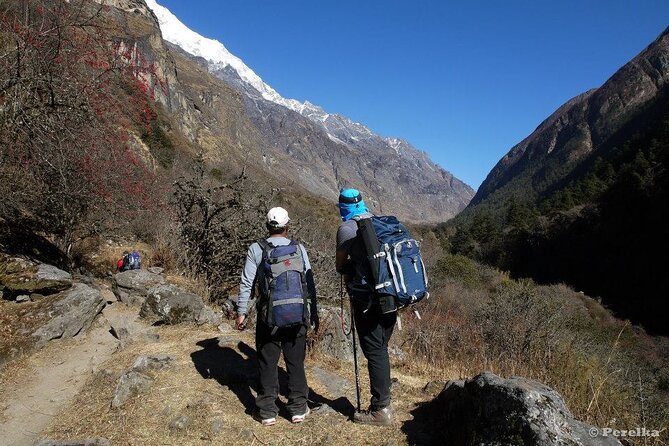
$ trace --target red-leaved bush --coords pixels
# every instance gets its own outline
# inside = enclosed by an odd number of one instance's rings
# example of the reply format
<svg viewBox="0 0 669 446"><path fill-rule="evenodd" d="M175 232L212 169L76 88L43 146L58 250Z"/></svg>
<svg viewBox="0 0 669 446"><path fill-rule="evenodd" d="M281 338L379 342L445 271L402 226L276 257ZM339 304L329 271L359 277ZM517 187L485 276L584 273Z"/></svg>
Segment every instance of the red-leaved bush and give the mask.
<svg viewBox="0 0 669 446"><path fill-rule="evenodd" d="M155 175L134 149L132 132L149 126L154 113L151 107L155 88L165 88L155 74L155 67L145 62L129 42L124 42L105 16L105 7L86 0L57 1L39 0L8 0L0 5L0 220L3 224L41 232L48 236L67 254L75 241L100 232L109 222L129 220L137 213L160 205L155 185Z"/></svg>

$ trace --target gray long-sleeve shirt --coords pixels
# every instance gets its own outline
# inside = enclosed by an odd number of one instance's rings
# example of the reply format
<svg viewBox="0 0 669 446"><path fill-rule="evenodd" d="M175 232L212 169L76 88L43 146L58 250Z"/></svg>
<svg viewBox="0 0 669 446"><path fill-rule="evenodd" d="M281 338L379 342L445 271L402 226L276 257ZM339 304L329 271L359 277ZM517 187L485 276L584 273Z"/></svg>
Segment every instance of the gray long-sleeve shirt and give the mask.
<svg viewBox="0 0 669 446"><path fill-rule="evenodd" d="M248 313L248 306L258 268L262 261L262 247L256 242L251 244L247 252L245 265L241 275L240 287L237 311L238 315L244 315ZM299 247L302 252L308 289L311 295L311 308L312 312L316 310L316 291L308 255L304 247L299 243ZM285 246L290 244L291 240L285 237L269 237L266 240L276 246Z"/></svg>

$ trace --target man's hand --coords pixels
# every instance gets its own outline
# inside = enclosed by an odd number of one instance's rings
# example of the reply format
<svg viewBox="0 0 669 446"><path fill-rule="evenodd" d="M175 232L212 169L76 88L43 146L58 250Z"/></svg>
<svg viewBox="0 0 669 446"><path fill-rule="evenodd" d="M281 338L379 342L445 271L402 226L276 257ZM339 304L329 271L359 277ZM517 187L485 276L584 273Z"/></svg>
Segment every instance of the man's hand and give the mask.
<svg viewBox="0 0 669 446"><path fill-rule="evenodd" d="M236 320L236 328L241 331L242 329L243 331L246 326L246 322L247 315L239 315Z"/></svg>

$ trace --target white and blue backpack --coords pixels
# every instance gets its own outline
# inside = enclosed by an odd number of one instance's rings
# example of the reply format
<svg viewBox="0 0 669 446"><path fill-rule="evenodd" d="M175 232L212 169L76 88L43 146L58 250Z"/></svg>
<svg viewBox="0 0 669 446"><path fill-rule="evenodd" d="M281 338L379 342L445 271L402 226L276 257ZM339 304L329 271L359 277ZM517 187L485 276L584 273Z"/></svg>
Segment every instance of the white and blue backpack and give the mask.
<svg viewBox="0 0 669 446"><path fill-rule="evenodd" d="M377 297L386 296L392 296L399 308L410 306L429 296L427 275L421 255L420 243L414 239L404 225L393 216L372 216L367 218L354 218L358 226L358 235L363 243L370 267L370 277L364 278L370 289Z"/></svg>

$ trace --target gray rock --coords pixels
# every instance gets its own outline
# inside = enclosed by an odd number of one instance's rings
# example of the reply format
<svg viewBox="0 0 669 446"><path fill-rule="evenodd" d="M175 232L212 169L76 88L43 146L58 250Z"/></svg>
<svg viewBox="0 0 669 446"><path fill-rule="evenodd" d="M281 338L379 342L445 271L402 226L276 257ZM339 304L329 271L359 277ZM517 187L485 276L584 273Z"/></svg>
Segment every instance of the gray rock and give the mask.
<svg viewBox="0 0 669 446"><path fill-rule="evenodd" d="M105 312L105 317L108 321L110 325L110 330L111 334L121 341L126 341L137 335L145 328L136 321L136 315L122 314L110 312Z"/></svg>
<svg viewBox="0 0 669 446"><path fill-rule="evenodd" d="M169 428L175 430L183 430L187 429L190 425L191 424L191 420L188 416L182 415L173 419L169 424Z"/></svg>
<svg viewBox="0 0 669 446"><path fill-rule="evenodd" d="M211 323L217 325L221 323L220 316L217 318L215 313L210 308L206 307L199 296L188 292L174 285L168 284L164 284L153 287L149 291L147 297L140 311L140 316L152 322L161 322L167 324L174 324L188 322L200 324L207 323Z"/></svg>
<svg viewBox="0 0 669 446"><path fill-rule="evenodd" d="M254 431L250 429L242 429L241 431L240 429L239 435L240 437L250 439L254 437Z"/></svg>
<svg viewBox="0 0 669 446"><path fill-rule="evenodd" d="M113 408L117 408L124 404L128 399L141 393L149 389L154 380L151 378L143 374L133 370L126 373L119 379L111 405Z"/></svg>
<svg viewBox="0 0 669 446"><path fill-rule="evenodd" d="M316 348L321 352L338 360L353 361L353 346L351 333L344 334L342 328L340 312L340 308L325 306L319 306L320 329ZM350 314L345 310L344 319L348 332L350 325Z"/></svg>
<svg viewBox="0 0 669 446"><path fill-rule="evenodd" d="M225 425L224 420L221 418L215 418L211 423L211 429L212 433L216 434L220 433L223 429Z"/></svg>
<svg viewBox="0 0 669 446"><path fill-rule="evenodd" d="M333 408L329 405L325 403L321 403L323 404L318 405L315 407L311 408L312 413L319 416L323 415L338 414L338 412Z"/></svg>
<svg viewBox="0 0 669 446"><path fill-rule="evenodd" d="M142 305L146 298L149 289L157 285L165 283L165 278L160 275L152 273L146 270L130 270L114 274L112 282L112 289L117 298L122 302L131 305Z"/></svg>
<svg viewBox="0 0 669 446"><path fill-rule="evenodd" d="M102 310L106 304L104 299L99 291L83 284L77 284L69 290L63 293L63 297L52 304L52 308L49 311L52 316L48 322L33 333L33 336L37 338L36 345L40 347L46 344L49 340L60 338L72 337L85 330L90 326L95 318Z"/></svg>
<svg viewBox="0 0 669 446"><path fill-rule="evenodd" d="M144 372L152 370L157 370L169 367L174 363L175 359L174 357L167 355L153 355L149 356L141 356L137 358L132 368L135 371L140 372Z"/></svg>
<svg viewBox="0 0 669 446"><path fill-rule="evenodd" d="M38 279L48 281L60 282L72 284L72 278L71 274L56 267L51 265L45 264L39 264L36 276Z"/></svg>
<svg viewBox="0 0 669 446"><path fill-rule="evenodd" d="M219 336L217 339L217 345L222 348L228 346L239 343L239 338L229 335L225 335L227 336Z"/></svg>
<svg viewBox="0 0 669 446"><path fill-rule="evenodd" d="M330 394L334 396L338 396L344 394L347 390L351 388L351 382L325 370L315 366L312 370L313 375L317 378Z"/></svg>
<svg viewBox="0 0 669 446"><path fill-rule="evenodd" d="M15 300L17 303L28 302L30 301L30 297L27 295L18 295Z"/></svg>
<svg viewBox="0 0 669 446"><path fill-rule="evenodd" d="M219 324L218 327L217 327L220 332L224 333L228 333L233 331L233 330L230 324L226 322Z"/></svg>
<svg viewBox="0 0 669 446"><path fill-rule="evenodd" d="M164 268L160 267L153 266L146 269L148 270L148 271L154 274L161 274L164 272Z"/></svg>
<svg viewBox="0 0 669 446"><path fill-rule="evenodd" d="M28 295L35 293L46 295L54 294L66 290L72 286L72 276L67 272L59 269L51 265L38 263L28 260L16 257L10 257L0 253L0 287L5 295L13 296L23 294Z"/></svg>
<svg viewBox="0 0 669 446"><path fill-rule="evenodd" d="M591 436L589 431L592 427L574 419L561 396L555 391L536 381L520 377L504 379L487 371L475 377L464 381L451 381L433 402L440 416L436 424L442 428L444 444L475 445L522 444L528 446L556 446L560 445L587 446L618 446L622 443L613 437Z"/></svg>
<svg viewBox="0 0 669 446"><path fill-rule="evenodd" d="M112 443L108 439L104 438L86 438L88 439L74 440L60 440L46 439L38 441L34 446L112 446Z"/></svg>

